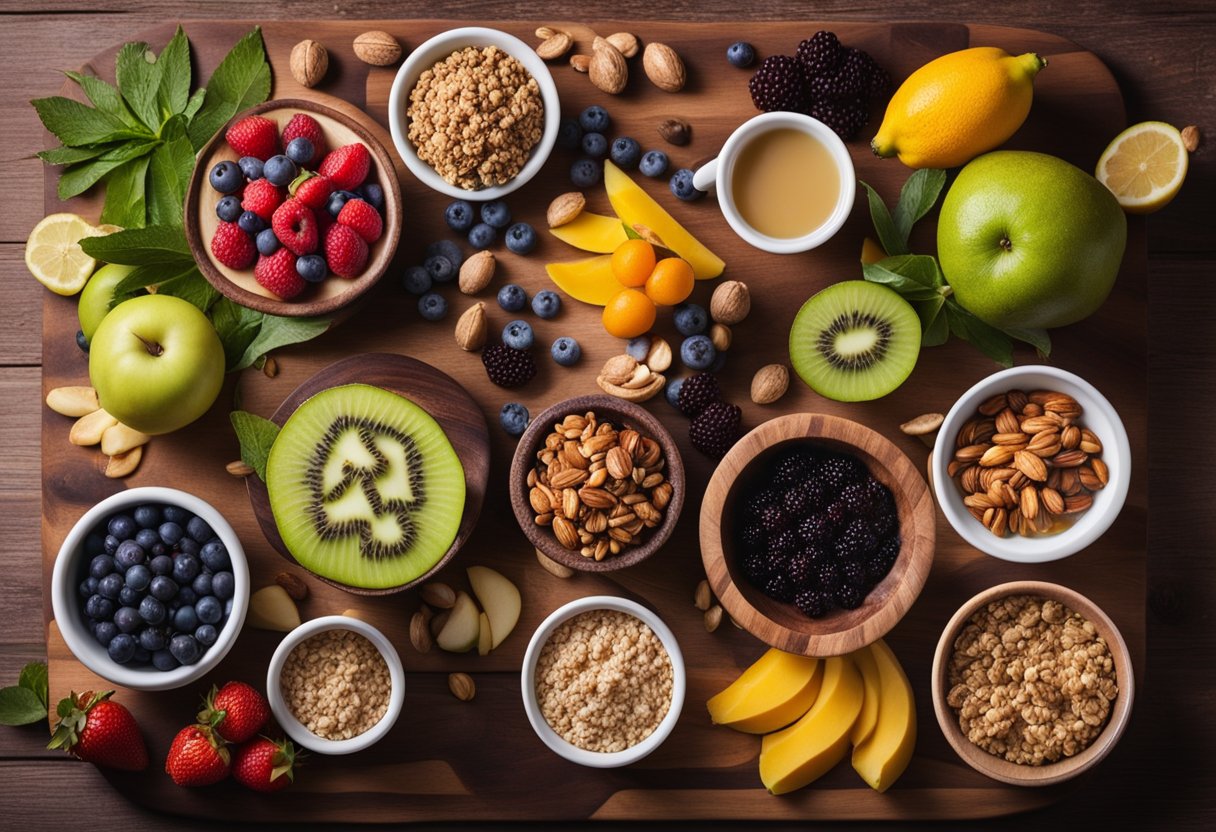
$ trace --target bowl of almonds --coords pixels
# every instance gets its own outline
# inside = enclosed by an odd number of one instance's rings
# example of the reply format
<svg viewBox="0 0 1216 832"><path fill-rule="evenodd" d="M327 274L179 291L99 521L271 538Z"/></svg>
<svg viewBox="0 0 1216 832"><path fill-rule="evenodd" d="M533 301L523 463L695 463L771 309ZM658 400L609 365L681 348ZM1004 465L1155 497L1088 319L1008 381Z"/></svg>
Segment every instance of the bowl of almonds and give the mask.
<svg viewBox="0 0 1216 832"><path fill-rule="evenodd" d="M1017 562L1036 563L1065 558L1092 544L1112 526L1124 503L1130 483L1131 453L1126 430L1114 407L1095 387L1074 374L1049 366L1023 366L995 373L970 388L949 411L939 431L931 465L934 491L941 509L955 530L971 545L995 557Z"/></svg>
<svg viewBox="0 0 1216 832"><path fill-rule="evenodd" d="M521 437L511 466L510 485L512 506L521 529L537 549L552 560L579 571L611 571L636 564L654 554L670 536L683 506L685 482L681 456L671 435L656 418L638 405L610 396L597 395L572 398L552 406L535 418Z"/></svg>

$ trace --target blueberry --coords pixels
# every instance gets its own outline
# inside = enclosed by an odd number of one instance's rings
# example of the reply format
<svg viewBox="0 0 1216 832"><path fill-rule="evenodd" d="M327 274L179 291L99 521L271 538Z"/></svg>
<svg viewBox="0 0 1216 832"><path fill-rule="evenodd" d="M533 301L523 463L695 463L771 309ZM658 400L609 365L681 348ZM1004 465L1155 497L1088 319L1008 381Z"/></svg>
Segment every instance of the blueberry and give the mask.
<svg viewBox="0 0 1216 832"><path fill-rule="evenodd" d="M142 599L139 605L138 610L140 617L149 624L156 625L162 623L166 617L166 609L162 600L150 595Z"/></svg>
<svg viewBox="0 0 1216 832"><path fill-rule="evenodd" d="M223 197L217 202L215 210L219 220L226 222L235 222L240 216L243 211L240 199L232 194Z"/></svg>
<svg viewBox="0 0 1216 832"><path fill-rule="evenodd" d="M139 645L148 651L153 652L166 648L166 634L164 630L155 626L144 627L139 634Z"/></svg>
<svg viewBox="0 0 1216 832"><path fill-rule="evenodd" d="M464 255L459 245L451 240L445 239L439 239L427 245L424 254L424 259L437 255L445 257L458 269L464 260Z"/></svg>
<svg viewBox="0 0 1216 832"><path fill-rule="evenodd" d="M133 635L125 633L116 634L110 641L107 648L109 656L112 660L120 664L125 664L133 659L136 649L137 643Z"/></svg>
<svg viewBox="0 0 1216 832"><path fill-rule="evenodd" d="M174 558L172 577L179 585L186 585L191 583L201 570L201 563L196 557L189 555L181 554Z"/></svg>
<svg viewBox="0 0 1216 832"><path fill-rule="evenodd" d="M150 556L154 557L167 554L169 550L164 543L159 541L159 540L147 550Z"/></svg>
<svg viewBox="0 0 1216 832"><path fill-rule="evenodd" d="M714 361L709 368L708 372L713 373L719 373L725 366L727 359L726 353L722 351L717 351Z"/></svg>
<svg viewBox="0 0 1216 832"><path fill-rule="evenodd" d="M507 346L514 349L526 350L531 348L534 342L534 334L532 328L527 322L520 320L515 320L508 323L502 331L502 342Z"/></svg>
<svg viewBox="0 0 1216 832"><path fill-rule="evenodd" d="M670 181L671 192L682 201L694 201L703 197L706 193L696 189L693 185L693 172L685 167L676 171Z"/></svg>
<svg viewBox="0 0 1216 832"><path fill-rule="evenodd" d="M224 601L224 621L226 622L230 616L231 616L234 604L234 599L229 598Z"/></svg>
<svg viewBox="0 0 1216 832"><path fill-rule="evenodd" d="M144 563L146 560L146 554L144 550L138 543L133 540L126 540L118 547L114 557L117 568L123 571L139 563Z"/></svg>
<svg viewBox="0 0 1216 832"><path fill-rule="evenodd" d="M130 664L144 665L148 663L151 657L151 652L145 649L141 646L137 646L133 657Z"/></svg>
<svg viewBox="0 0 1216 832"><path fill-rule="evenodd" d="M648 357L651 343L651 339L649 335L642 335L629 340L626 347L626 353L637 361L642 362Z"/></svg>
<svg viewBox="0 0 1216 832"><path fill-rule="evenodd" d="M155 556L149 563L150 570L154 576L166 576L171 574L173 566L172 558L166 554Z"/></svg>
<svg viewBox="0 0 1216 832"><path fill-rule="evenodd" d="M298 174L297 164L286 155L279 154L271 157L264 163L264 177L275 186L284 187L290 184Z"/></svg>
<svg viewBox="0 0 1216 832"><path fill-rule="evenodd" d="M187 510L179 506L167 505L163 509L163 520L166 522L186 523L191 516Z"/></svg>
<svg viewBox="0 0 1216 832"><path fill-rule="evenodd" d="M235 583L233 573L226 571L215 573L212 577L212 593L218 598L222 600L229 600L233 598L235 594Z"/></svg>
<svg viewBox="0 0 1216 832"><path fill-rule="evenodd" d="M656 178L662 177L668 169L669 161L667 154L660 150L651 150L644 154L641 159L639 165L640 172L647 177Z"/></svg>
<svg viewBox="0 0 1216 832"><path fill-rule="evenodd" d="M573 163L570 170L570 178L573 185L582 188L594 187L602 180L602 165L591 159L583 158Z"/></svg>
<svg viewBox="0 0 1216 832"><path fill-rule="evenodd" d="M485 223L478 223L469 230L467 238L470 245L477 249L485 249L494 244L497 237L497 232L493 227Z"/></svg>
<svg viewBox="0 0 1216 832"><path fill-rule="evenodd" d="M561 366L571 367L578 362L581 356L581 348L577 341L569 337L563 336L555 340L551 347L551 354L554 361Z"/></svg>
<svg viewBox="0 0 1216 832"><path fill-rule="evenodd" d="M89 572L89 576L100 579L113 572L116 568L114 559L111 555L101 554L96 556L90 561Z"/></svg>
<svg viewBox="0 0 1216 832"><path fill-rule="evenodd" d="M619 137L613 141L610 151L610 158L615 164L624 169L633 169L638 166L641 156L641 148L639 143L631 137Z"/></svg>
<svg viewBox="0 0 1216 832"><path fill-rule="evenodd" d="M177 546L177 551L183 554L198 556L201 549L200 542L191 537L183 537L179 542Z"/></svg>
<svg viewBox="0 0 1216 832"><path fill-rule="evenodd" d="M159 535L155 528L141 528L137 533L134 539L137 544L147 552L154 546L161 542Z"/></svg>
<svg viewBox="0 0 1216 832"><path fill-rule="evenodd" d="M103 550L106 554L113 555L117 549L120 542L121 542L119 538L112 534L107 534L104 539Z"/></svg>
<svg viewBox="0 0 1216 832"><path fill-rule="evenodd" d="M512 215L509 206L503 200L495 200L482 205L480 209L480 216L482 222L500 230L505 228L511 223Z"/></svg>
<svg viewBox="0 0 1216 832"><path fill-rule="evenodd" d="M120 591L118 601L122 606L138 606L141 600L144 596L144 592L125 585Z"/></svg>
<svg viewBox="0 0 1216 832"><path fill-rule="evenodd" d="M465 200L457 200L450 203L445 210L445 219L449 227L454 231L460 233L465 233L472 227L475 221L475 212L471 203Z"/></svg>
<svg viewBox="0 0 1216 832"><path fill-rule="evenodd" d="M81 598L86 599L96 593L97 587L99 583L98 579L91 577L81 581L78 587L78 593Z"/></svg>
<svg viewBox="0 0 1216 832"><path fill-rule="evenodd" d="M193 605L199 597L191 586L184 586L179 589L174 601L178 607L185 605Z"/></svg>
<svg viewBox="0 0 1216 832"><path fill-rule="evenodd" d="M527 303L527 296L524 290L516 284L505 284L499 291L497 295L497 302L502 309L509 312L517 312L523 309Z"/></svg>
<svg viewBox="0 0 1216 832"><path fill-rule="evenodd" d="M244 185L245 177L237 163L230 161L223 161L216 164L209 173L209 181L212 187L217 191L224 194L231 194L237 191Z"/></svg>
<svg viewBox="0 0 1216 832"><path fill-rule="evenodd" d="M349 199L357 198L353 192L342 190L333 192L330 196L326 206L326 209L331 216L336 218Z"/></svg>
<svg viewBox="0 0 1216 832"><path fill-rule="evenodd" d="M238 164L245 178L250 181L255 181L264 177L264 162L256 157L246 156L238 159Z"/></svg>
<svg viewBox="0 0 1216 832"><path fill-rule="evenodd" d="M118 634L118 629L111 621L100 621L94 630L94 635L98 643L103 647L107 647Z"/></svg>
<svg viewBox="0 0 1216 832"><path fill-rule="evenodd" d="M84 610L86 615L93 619L102 620L109 619L113 617L115 610L115 605L112 600L105 598L98 594L89 597L86 602Z"/></svg>
<svg viewBox="0 0 1216 832"><path fill-rule="evenodd" d="M188 665L197 662L202 652L200 645L192 635L180 634L173 636L170 642L169 651L179 663Z"/></svg>
<svg viewBox="0 0 1216 832"><path fill-rule="evenodd" d="M215 533L202 517L193 516L187 521L186 529L188 536L202 545L216 537Z"/></svg>
<svg viewBox="0 0 1216 832"><path fill-rule="evenodd" d="M539 317L543 319L552 319L560 312L561 306L561 300L558 294L550 290L542 290L533 298L531 306L534 313Z"/></svg>
<svg viewBox="0 0 1216 832"><path fill-rule="evenodd" d="M327 262L324 257L318 254L308 254L298 258L296 262L296 271L303 280L310 283L321 283L328 275L329 271ZM260 240L262 235L258 235Z"/></svg>
<svg viewBox="0 0 1216 832"><path fill-rule="evenodd" d="M419 299L418 306L419 312L424 319L430 321L438 321L444 318L447 313L447 302L444 297L434 292L431 292L424 295Z"/></svg>
<svg viewBox="0 0 1216 832"><path fill-rule="evenodd" d="M406 269L402 279L403 288L412 295L422 295L431 290L433 279L425 267L416 265Z"/></svg>
<svg viewBox="0 0 1216 832"><path fill-rule="evenodd" d="M205 571L197 576L191 584L191 589L200 597L212 594L212 582L213 580L212 573Z"/></svg>
<svg viewBox="0 0 1216 832"><path fill-rule="evenodd" d="M255 239L255 243L257 250L261 255L268 256L272 255L279 249L281 244L277 236L272 228L265 228L257 233Z"/></svg>
<svg viewBox="0 0 1216 832"><path fill-rule="evenodd" d="M582 139L581 146L584 153L593 159L602 159L609 154L609 146L607 140L603 134L596 132L585 133Z"/></svg>
<svg viewBox="0 0 1216 832"><path fill-rule="evenodd" d="M89 351L89 342L82 330L78 330L75 339L77 347L83 352L87 354Z"/></svg>
<svg viewBox="0 0 1216 832"><path fill-rule="evenodd" d="M223 614L223 609L222 602L213 596L209 595L199 599L195 605L194 609L200 622L204 624L215 624L219 622Z"/></svg>
<svg viewBox="0 0 1216 832"><path fill-rule="evenodd" d="M231 561L225 544L217 539L204 544L200 552L199 557L205 567L213 573L230 568Z"/></svg>
<svg viewBox="0 0 1216 832"><path fill-rule="evenodd" d="M680 391L685 381L684 377L677 379L673 379L667 383L664 391L667 402L673 407L679 409L678 401Z"/></svg>
<svg viewBox="0 0 1216 832"><path fill-rule="evenodd" d="M143 622L136 607L125 606L120 608L114 613L113 620L120 632L125 633L134 633Z"/></svg>
<svg viewBox="0 0 1216 832"><path fill-rule="evenodd" d="M263 230L267 228L267 223L257 214L252 211L244 211L237 220L237 225L241 230L250 235L256 235Z"/></svg>
<svg viewBox="0 0 1216 832"><path fill-rule="evenodd" d="M373 182L368 182L356 189L356 193L361 197L380 213L383 213L385 202L385 195L383 187L379 183Z"/></svg>
<svg viewBox="0 0 1216 832"><path fill-rule="evenodd" d="M500 422L503 428L509 435L518 436L522 434L526 428L530 419L530 414L526 407L516 401L504 404L500 411Z"/></svg>
<svg viewBox="0 0 1216 832"><path fill-rule="evenodd" d="M557 138L557 143L559 147L566 149L574 149L578 147L581 141L582 135L582 129L576 119L567 117L560 120Z"/></svg>
<svg viewBox="0 0 1216 832"><path fill-rule="evenodd" d="M727 60L735 67L743 68L751 66L755 60L756 56L755 49L751 44L744 41L740 41L734 43L728 47L726 54Z"/></svg>
<svg viewBox="0 0 1216 832"><path fill-rule="evenodd" d="M163 672L176 669L181 663L172 655L168 649L153 652L152 657L152 663L155 668Z"/></svg>
<svg viewBox="0 0 1216 832"><path fill-rule="evenodd" d="M107 527L108 533L116 538L118 542L133 538L138 529L132 516L125 515L116 515L110 519Z"/></svg>
<svg viewBox="0 0 1216 832"><path fill-rule="evenodd" d="M689 303L683 303L676 306L673 315L673 322L678 332L683 335L688 336L704 333L708 328L708 315L705 309L697 304Z"/></svg>
<svg viewBox="0 0 1216 832"><path fill-rule="evenodd" d="M150 584L149 591L153 597L163 602L167 602L173 599L177 595L179 588L177 583L171 577L158 575L153 578Z"/></svg>
<svg viewBox="0 0 1216 832"><path fill-rule="evenodd" d="M104 553L104 536L96 532L92 532L86 536L83 547L86 556L91 557Z"/></svg>
<svg viewBox="0 0 1216 832"><path fill-rule="evenodd" d="M179 632L191 632L201 623L198 617L195 606L191 605L185 605L180 607L174 614L172 620L173 628Z"/></svg>
<svg viewBox="0 0 1216 832"><path fill-rule="evenodd" d="M505 233L504 237L507 248L512 252L521 255L527 255L535 249L538 243L538 237L533 227L525 222L519 222L510 226Z"/></svg>
<svg viewBox="0 0 1216 832"><path fill-rule="evenodd" d="M111 573L100 580L98 586L97 592L103 598L116 601L123 586L123 577L118 573Z"/></svg>
<svg viewBox="0 0 1216 832"><path fill-rule="evenodd" d="M285 154L289 160L297 165L304 165L309 163L312 159L315 153L315 149L313 144L309 139L299 136L290 141L285 149Z"/></svg>
<svg viewBox="0 0 1216 832"><path fill-rule="evenodd" d="M709 337L705 335L693 335L686 338L682 343L680 349L680 356L683 363L690 369L698 371L709 370L716 357L716 351Z"/></svg>
<svg viewBox="0 0 1216 832"><path fill-rule="evenodd" d="M209 624L202 624L195 630L194 635L195 639L204 647L208 647L214 644L218 638L218 631L215 625Z"/></svg>
<svg viewBox="0 0 1216 832"><path fill-rule="evenodd" d="M599 105L592 105L585 109L579 116L579 124L584 132L595 132L606 133L611 125L611 120L607 111Z"/></svg>

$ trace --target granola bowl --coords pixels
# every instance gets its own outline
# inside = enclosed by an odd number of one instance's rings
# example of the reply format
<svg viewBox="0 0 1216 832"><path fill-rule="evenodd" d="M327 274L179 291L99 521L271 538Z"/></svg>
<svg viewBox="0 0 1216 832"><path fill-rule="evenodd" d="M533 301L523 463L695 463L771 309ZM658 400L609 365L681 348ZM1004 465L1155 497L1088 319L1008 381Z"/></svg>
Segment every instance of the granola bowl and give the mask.
<svg viewBox="0 0 1216 832"><path fill-rule="evenodd" d="M512 35L495 29L480 27L463 27L444 32L429 39L416 48L400 67L391 88L388 107L390 132L399 155L416 178L426 186L451 198L487 201L501 198L523 186L537 174L546 162L555 144L560 118L560 103L557 88L548 68L531 47ZM526 154L526 160L507 181L482 187L466 187L441 175L432 164L422 158L410 136L411 120L408 113L412 95L423 74L456 53L469 47L480 49L495 47L516 60L536 83L543 112L543 125L540 137L530 148L521 149L520 155ZM457 166L463 171L466 165L453 166L453 176Z"/></svg>

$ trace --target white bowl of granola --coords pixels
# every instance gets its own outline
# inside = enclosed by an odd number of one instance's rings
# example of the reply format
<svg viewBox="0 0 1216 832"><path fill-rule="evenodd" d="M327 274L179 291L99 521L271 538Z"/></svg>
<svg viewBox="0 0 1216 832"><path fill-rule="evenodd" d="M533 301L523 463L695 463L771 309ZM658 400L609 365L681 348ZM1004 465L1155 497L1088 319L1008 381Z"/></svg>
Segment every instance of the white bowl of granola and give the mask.
<svg viewBox="0 0 1216 832"><path fill-rule="evenodd" d="M388 111L390 131L399 155L416 178L428 187L453 198L486 201L502 198L533 179L547 160L555 144L560 118L560 96L547 66L525 42L502 31L481 27L462 27L444 32L420 44L401 66L391 86Z"/></svg>

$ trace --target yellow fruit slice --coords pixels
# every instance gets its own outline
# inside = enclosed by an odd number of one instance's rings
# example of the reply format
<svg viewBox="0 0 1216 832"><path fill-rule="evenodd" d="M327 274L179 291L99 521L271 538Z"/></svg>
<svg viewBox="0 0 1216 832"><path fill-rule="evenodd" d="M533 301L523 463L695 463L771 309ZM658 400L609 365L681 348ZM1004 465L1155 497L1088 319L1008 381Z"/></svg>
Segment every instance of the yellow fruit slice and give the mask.
<svg viewBox="0 0 1216 832"><path fill-rule="evenodd" d="M585 251L609 254L628 238L620 218L583 211L573 220L558 227L549 229L551 234L570 245Z"/></svg>
<svg viewBox="0 0 1216 832"><path fill-rule="evenodd" d="M861 711L850 733L850 743L855 747L869 738L877 724L879 711L881 691L881 679L877 664L868 646L850 654L862 676L864 691L864 698Z"/></svg>
<svg viewBox="0 0 1216 832"><path fill-rule="evenodd" d="M875 263L887 257L886 252L878 242L870 237L865 237L861 248L860 261L862 265L866 265Z"/></svg>
<svg viewBox="0 0 1216 832"><path fill-rule="evenodd" d="M583 260L564 263L554 263L546 265L546 270L551 280L570 297L585 303L602 307L624 288L616 279L611 268L611 256L605 254Z"/></svg>
<svg viewBox="0 0 1216 832"><path fill-rule="evenodd" d="M645 226L663 241L663 245L691 264L697 279L710 279L719 276L725 268L725 262L702 244L624 172L610 161L604 161L604 182L609 199L618 217L631 227L638 225Z"/></svg>
<svg viewBox="0 0 1216 832"><path fill-rule="evenodd" d="M782 728L803 716L813 705L818 695L823 677L823 665L818 658L788 653L772 648L746 669L731 685L706 701L712 722L746 733L768 733Z"/></svg>
<svg viewBox="0 0 1216 832"><path fill-rule="evenodd" d="M96 260L84 253L79 244L81 238L97 235L96 229L77 214L58 213L47 216L35 226L28 238L25 251L25 261L28 269L35 278L54 293L66 296L74 295L84 287L97 264Z"/></svg>
<svg viewBox="0 0 1216 832"><path fill-rule="evenodd" d="M1148 121L1131 126L1119 134L1108 146L1098 161L1095 177L1110 189L1126 212L1139 214L1151 213L1163 207L1173 199L1181 187L1188 171L1188 154L1179 131L1171 125L1157 121Z"/></svg>
<svg viewBox="0 0 1216 832"><path fill-rule="evenodd" d="M912 757L916 741L917 729L914 696L909 682L897 658L882 639L868 646L880 675L880 700L877 722L869 738L853 750L852 767L876 791L885 792L906 769Z"/></svg>

